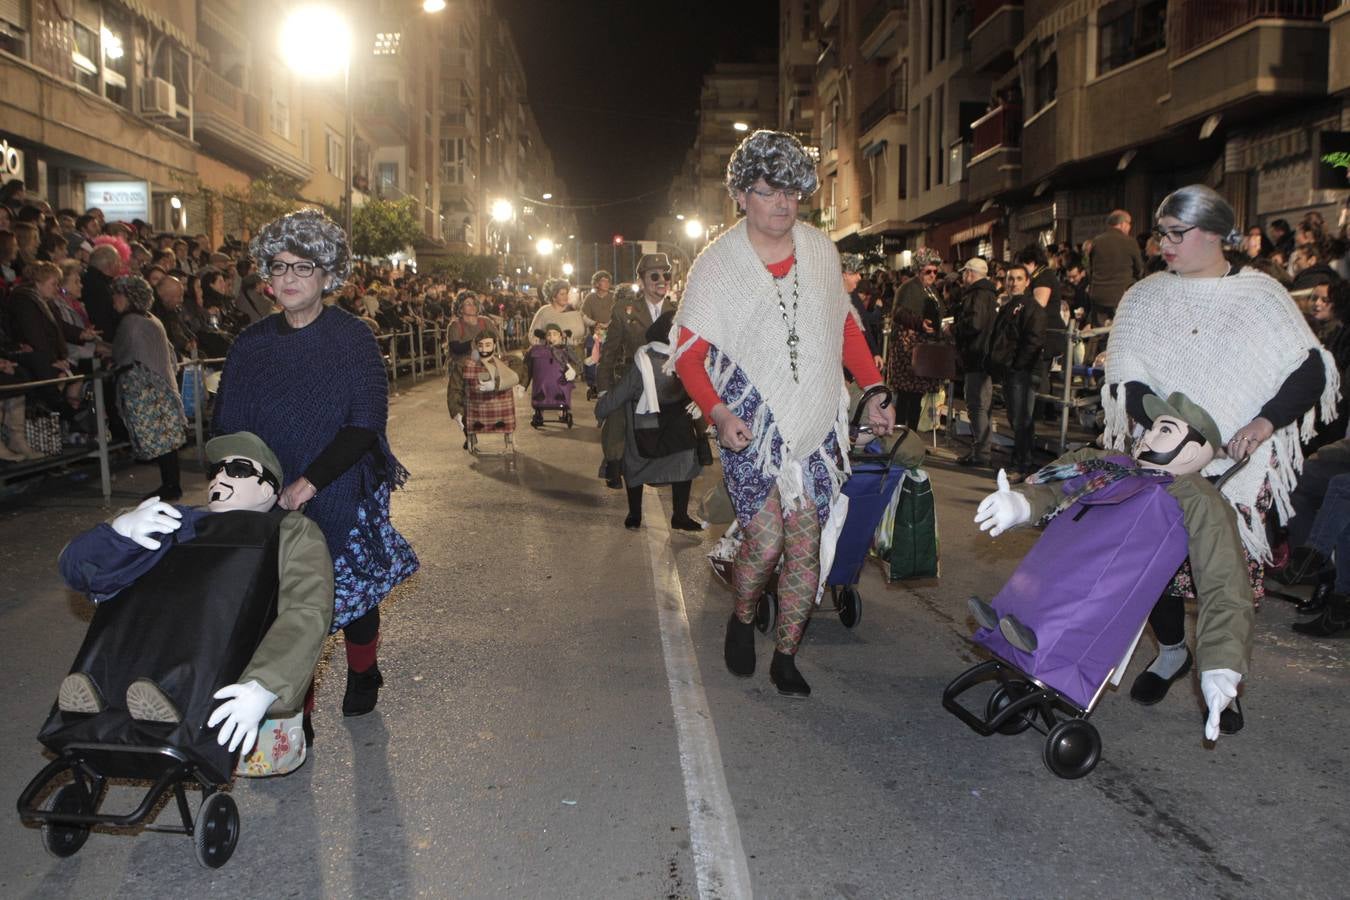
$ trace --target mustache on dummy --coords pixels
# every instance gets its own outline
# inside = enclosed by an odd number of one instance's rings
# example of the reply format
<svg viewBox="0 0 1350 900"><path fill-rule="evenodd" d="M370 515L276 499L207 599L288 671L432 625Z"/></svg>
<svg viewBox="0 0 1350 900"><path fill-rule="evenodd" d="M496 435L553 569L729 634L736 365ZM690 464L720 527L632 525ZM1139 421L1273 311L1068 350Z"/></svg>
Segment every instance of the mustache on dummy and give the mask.
<svg viewBox="0 0 1350 900"><path fill-rule="evenodd" d="M212 485L209 498L209 502L222 502L231 499L235 491L235 487L231 484L220 482Z"/></svg>

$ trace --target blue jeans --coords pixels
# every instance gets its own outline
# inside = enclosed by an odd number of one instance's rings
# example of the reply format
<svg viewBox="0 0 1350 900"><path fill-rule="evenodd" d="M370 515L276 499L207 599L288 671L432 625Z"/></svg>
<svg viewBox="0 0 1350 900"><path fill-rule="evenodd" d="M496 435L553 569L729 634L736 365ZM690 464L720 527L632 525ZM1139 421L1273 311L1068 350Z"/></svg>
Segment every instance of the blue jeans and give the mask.
<svg viewBox="0 0 1350 900"><path fill-rule="evenodd" d="M1313 522L1307 544L1329 558L1334 556L1336 563L1335 592L1343 594L1350 593L1350 474L1341 474L1331 479L1325 496Z"/></svg>
<svg viewBox="0 0 1350 900"><path fill-rule="evenodd" d="M1034 425L1034 411L1035 405L1033 373L1029 371L1012 371L1005 376L1002 385L1003 396L1014 440L1011 465L1015 468L1029 466L1035 434Z"/></svg>

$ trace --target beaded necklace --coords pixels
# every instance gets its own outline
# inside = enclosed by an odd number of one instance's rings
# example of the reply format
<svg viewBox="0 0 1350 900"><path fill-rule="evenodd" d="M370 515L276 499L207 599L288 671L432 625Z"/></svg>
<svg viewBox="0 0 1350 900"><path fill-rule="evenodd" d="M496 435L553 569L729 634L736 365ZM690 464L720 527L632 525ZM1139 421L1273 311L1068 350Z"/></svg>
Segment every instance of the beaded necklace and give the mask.
<svg viewBox="0 0 1350 900"><path fill-rule="evenodd" d="M779 284L779 279L774 277L773 281L781 314L787 330L786 344L789 351L789 359L791 372L794 383L799 383L798 364L798 353L799 337L797 331L798 305L799 295L798 269L794 255L791 271L793 275L792 308L792 318L789 322L787 308Z"/></svg>

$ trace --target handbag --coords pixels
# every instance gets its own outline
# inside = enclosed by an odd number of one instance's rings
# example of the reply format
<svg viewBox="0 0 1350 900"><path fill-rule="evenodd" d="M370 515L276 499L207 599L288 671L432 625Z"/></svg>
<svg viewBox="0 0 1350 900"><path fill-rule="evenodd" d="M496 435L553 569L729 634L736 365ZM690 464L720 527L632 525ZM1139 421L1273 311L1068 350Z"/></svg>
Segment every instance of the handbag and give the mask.
<svg viewBox="0 0 1350 900"><path fill-rule="evenodd" d="M911 355L911 368L916 377L946 380L956 380L956 349L953 344L932 342L930 343L919 343L914 346Z"/></svg>
<svg viewBox="0 0 1350 900"><path fill-rule="evenodd" d="M307 756L307 746L303 728L303 712L281 719L267 718L260 724L255 745L247 756L240 754L234 773L242 777L266 777L288 774L302 766Z"/></svg>
<svg viewBox="0 0 1350 900"><path fill-rule="evenodd" d="M930 480L925 472L917 471L906 478L899 491L900 497L895 514L890 559L889 580L939 576L938 536L934 502Z"/></svg>

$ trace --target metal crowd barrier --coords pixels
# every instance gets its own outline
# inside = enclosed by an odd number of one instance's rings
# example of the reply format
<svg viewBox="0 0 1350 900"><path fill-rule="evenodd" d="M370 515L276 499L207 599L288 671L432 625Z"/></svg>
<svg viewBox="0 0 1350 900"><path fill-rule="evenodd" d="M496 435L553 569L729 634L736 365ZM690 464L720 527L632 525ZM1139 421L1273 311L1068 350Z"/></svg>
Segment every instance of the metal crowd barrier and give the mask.
<svg viewBox="0 0 1350 900"><path fill-rule="evenodd" d="M112 369L96 368L91 375L82 374L0 386L0 401L16 395L28 395L38 389L49 387L61 388L72 383L89 382L93 385L96 443L82 447L63 447L61 453L30 460L0 465L0 485L52 470L64 468L89 459L98 459L101 488L105 506L111 505L112 492L111 461L113 453L130 448L128 441L113 442L110 430L105 382L114 377ZM393 393L397 394L396 383L400 370L410 373L414 381L433 372L443 372L446 362L442 328L434 323L422 327L375 336L378 342L389 341L385 364ZM194 387L189 408L185 409L199 464L205 469L206 409L206 375L210 367L223 365L225 357L199 358L193 357L175 364L179 375L190 372ZM413 352L400 355L397 338L407 338Z"/></svg>

